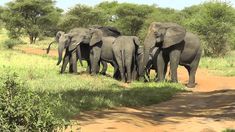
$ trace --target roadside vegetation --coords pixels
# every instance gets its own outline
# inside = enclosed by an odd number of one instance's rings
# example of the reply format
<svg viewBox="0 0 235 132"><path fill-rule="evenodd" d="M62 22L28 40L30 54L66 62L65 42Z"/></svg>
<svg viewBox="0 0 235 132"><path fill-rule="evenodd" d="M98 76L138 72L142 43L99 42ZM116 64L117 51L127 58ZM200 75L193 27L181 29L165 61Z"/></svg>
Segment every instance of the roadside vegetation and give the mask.
<svg viewBox="0 0 235 132"><path fill-rule="evenodd" d="M121 82L115 80L110 77L105 77L100 75L93 77L81 72L81 75L76 75L66 74L60 75L58 71L59 67L55 65L56 60L48 56L44 56L30 55L18 52L18 51L5 50L0 53L0 72L3 73L9 70L17 73L20 79L25 82L30 89L37 92L49 92L55 95L55 97L60 96L62 99L63 108L58 109L60 114L62 114L62 116L67 118L79 113L79 111L88 110L93 110L106 108L110 108L120 106L127 106L131 107L136 106L142 106L149 105L161 102L169 99L178 92L183 91L183 86L179 84L161 83L160 84L150 83L135 82L131 84L127 85ZM82 71L85 71L85 68L78 68Z"/></svg>
<svg viewBox="0 0 235 132"><path fill-rule="evenodd" d="M235 51L232 51L228 53L223 57L216 57L218 58L210 57L202 57L200 62L200 66L198 67L203 68L209 69L212 73L213 74L224 76L235 76Z"/></svg>

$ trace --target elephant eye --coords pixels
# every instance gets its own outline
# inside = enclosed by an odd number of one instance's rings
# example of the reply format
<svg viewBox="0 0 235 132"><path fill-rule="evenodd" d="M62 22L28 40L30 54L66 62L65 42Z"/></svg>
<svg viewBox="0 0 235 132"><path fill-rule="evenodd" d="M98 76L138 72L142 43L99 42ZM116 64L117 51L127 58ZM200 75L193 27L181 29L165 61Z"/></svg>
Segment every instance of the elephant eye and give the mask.
<svg viewBox="0 0 235 132"><path fill-rule="evenodd" d="M160 37L161 35L162 34L158 32L154 32L154 34L156 37Z"/></svg>

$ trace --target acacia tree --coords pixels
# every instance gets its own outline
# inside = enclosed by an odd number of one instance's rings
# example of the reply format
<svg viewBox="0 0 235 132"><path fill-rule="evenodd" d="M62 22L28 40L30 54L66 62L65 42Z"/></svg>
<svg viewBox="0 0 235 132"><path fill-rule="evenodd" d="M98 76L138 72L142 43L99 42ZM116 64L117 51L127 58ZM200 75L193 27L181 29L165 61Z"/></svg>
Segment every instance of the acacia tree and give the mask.
<svg viewBox="0 0 235 132"><path fill-rule="evenodd" d="M8 31L9 29L9 37L14 38L18 38L21 34L25 33L29 36L30 44L35 43L36 40L39 35L40 34L45 35L43 34L48 34L48 32L55 30L57 27L57 23L60 17L60 15L62 11L61 9L55 7L55 1L53 0L14 0L14 1L7 3L3 13L1 15L2 20L5 22L5 26Z"/></svg>
<svg viewBox="0 0 235 132"><path fill-rule="evenodd" d="M104 25L106 21L106 15L102 10L97 8L93 8L88 6L77 4L74 8L70 9L64 16L60 24L59 24L61 28L65 31L67 31L73 28L78 27L85 27L85 28L90 26L91 25Z"/></svg>
<svg viewBox="0 0 235 132"><path fill-rule="evenodd" d="M155 7L154 6L142 5L132 4L126 3L122 3L124 4L120 4L116 9L115 13L116 19L115 23L119 29L120 29L125 33L123 34L130 35L138 35L139 32L143 25L145 20L150 13L152 13Z"/></svg>
<svg viewBox="0 0 235 132"><path fill-rule="evenodd" d="M182 13L185 17L184 25L185 25L190 29L193 31L198 33L201 37L203 41L204 50L204 54L207 56L217 57L220 56L224 56L229 50L229 46L233 43L230 41L233 36L232 35L234 31L235 21L235 14L234 10L229 3L224 2L212 1L211 2L207 2L201 5L195 6L190 7L183 10Z"/></svg>

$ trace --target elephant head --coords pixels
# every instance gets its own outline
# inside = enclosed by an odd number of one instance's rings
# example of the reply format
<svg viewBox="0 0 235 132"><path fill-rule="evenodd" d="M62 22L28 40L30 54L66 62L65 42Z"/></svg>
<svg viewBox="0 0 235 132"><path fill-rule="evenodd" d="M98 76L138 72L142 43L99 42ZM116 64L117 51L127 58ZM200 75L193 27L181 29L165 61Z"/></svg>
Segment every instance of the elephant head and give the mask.
<svg viewBox="0 0 235 132"><path fill-rule="evenodd" d="M47 51L47 55L49 53L51 45L56 42L59 43L59 38L66 33L62 31L58 31L55 36L54 42L53 40L50 44L49 43L47 50L46 48Z"/></svg>
<svg viewBox="0 0 235 132"><path fill-rule="evenodd" d="M89 45L90 43L90 46L93 46L98 43L102 41L103 33L100 29L95 29L97 28L93 29L94 28L90 29L90 31L89 32L91 37L90 41Z"/></svg>
<svg viewBox="0 0 235 132"><path fill-rule="evenodd" d="M62 56L64 49L68 50L65 52L71 52L75 50L77 50L78 57L81 64L82 66L82 60L80 47L81 43L85 43L87 44L89 43L89 39L87 33L88 35L88 29L82 28L77 28L70 30L70 32L66 34L62 34L59 38L58 44L59 43L58 49L58 53L59 57L57 64L58 65L60 64L62 60Z"/></svg>
<svg viewBox="0 0 235 132"><path fill-rule="evenodd" d="M144 73L144 71L149 59L149 55L155 46L163 49L168 48L179 43L183 41L186 34L186 30L181 26L175 23L168 23L154 22L152 23L151 23L146 37L144 43L144 66L142 70L142 76Z"/></svg>

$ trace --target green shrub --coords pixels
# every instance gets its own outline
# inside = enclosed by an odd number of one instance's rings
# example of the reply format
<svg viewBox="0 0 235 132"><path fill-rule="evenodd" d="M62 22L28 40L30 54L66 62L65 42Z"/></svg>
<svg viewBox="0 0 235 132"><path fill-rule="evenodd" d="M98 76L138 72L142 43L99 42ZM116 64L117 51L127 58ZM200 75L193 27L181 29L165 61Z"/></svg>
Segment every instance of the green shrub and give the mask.
<svg viewBox="0 0 235 132"><path fill-rule="evenodd" d="M56 106L59 106L59 101L55 99L51 100L49 94L44 92L42 93L37 93L29 90L24 83L18 79L18 76L14 73L7 72L4 76L0 78L0 131L10 132L11 131L37 131L41 132L50 131L56 131L65 126L65 121L61 119L57 118L54 111Z"/></svg>
<svg viewBox="0 0 235 132"><path fill-rule="evenodd" d="M214 1L209 1L211 2L206 2L201 5L195 6L190 7L192 8L187 8L182 11L186 17L185 22L184 20L184 25L194 32L195 32L201 36L204 51L204 55L207 56L215 57L224 56L230 49L230 48L234 42L231 42L231 38L233 37L233 29L235 22L235 15L234 10L230 4L226 2Z"/></svg>
<svg viewBox="0 0 235 132"><path fill-rule="evenodd" d="M8 49L13 49L13 47L19 44L20 44L21 41L16 39L8 39L9 40L5 40L3 43L4 47Z"/></svg>
<svg viewBox="0 0 235 132"><path fill-rule="evenodd" d="M225 129L227 130L223 130L222 132L235 132L235 129Z"/></svg>

